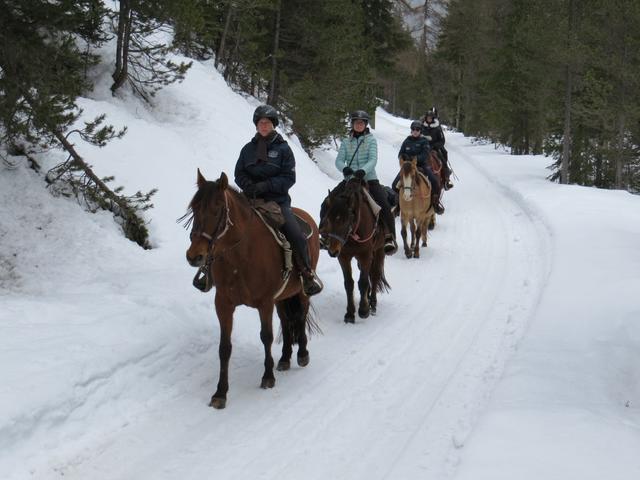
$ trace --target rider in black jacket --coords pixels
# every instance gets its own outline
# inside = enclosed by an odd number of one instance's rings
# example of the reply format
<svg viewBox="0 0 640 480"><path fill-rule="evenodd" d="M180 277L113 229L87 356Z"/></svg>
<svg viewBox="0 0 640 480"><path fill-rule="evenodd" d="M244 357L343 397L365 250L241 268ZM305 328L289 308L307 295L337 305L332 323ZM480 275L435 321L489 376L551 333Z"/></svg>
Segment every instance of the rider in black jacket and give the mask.
<svg viewBox="0 0 640 480"><path fill-rule="evenodd" d="M438 152L443 164L443 170L445 181L444 187L446 191L454 186L450 181L451 170L448 161L448 153L444 146L445 144L445 136L437 116L437 111L435 107L432 107L424 116L422 126L422 133L428 140L432 149Z"/></svg>
<svg viewBox="0 0 640 480"><path fill-rule="evenodd" d="M280 207L286 223L280 228L293 248L297 258L303 279L303 287L306 294L310 296L319 293L324 287L312 268L306 240L291 210L291 200L288 191L296 180L294 155L286 141L274 130L278 123L277 111L270 105L261 105L254 112L253 119L257 132L253 139L242 148L235 169L235 182L248 198L260 198L266 201L275 201Z"/></svg>

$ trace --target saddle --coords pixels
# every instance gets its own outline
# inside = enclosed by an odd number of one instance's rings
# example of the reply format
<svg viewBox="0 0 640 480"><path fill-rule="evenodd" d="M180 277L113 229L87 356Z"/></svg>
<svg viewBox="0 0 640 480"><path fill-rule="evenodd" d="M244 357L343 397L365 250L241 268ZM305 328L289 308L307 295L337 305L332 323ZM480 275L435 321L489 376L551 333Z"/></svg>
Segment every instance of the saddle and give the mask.
<svg viewBox="0 0 640 480"><path fill-rule="evenodd" d="M272 201L268 202L258 199L260 202L252 202L252 207L258 216L263 222L281 248L283 253L283 261L282 282L280 287L274 295L274 299L278 297L287 286L293 267L293 252L290 244L281 230L284 220L280 206L276 203ZM309 224L294 212L294 216L306 240L312 236L313 230L310 224Z"/></svg>

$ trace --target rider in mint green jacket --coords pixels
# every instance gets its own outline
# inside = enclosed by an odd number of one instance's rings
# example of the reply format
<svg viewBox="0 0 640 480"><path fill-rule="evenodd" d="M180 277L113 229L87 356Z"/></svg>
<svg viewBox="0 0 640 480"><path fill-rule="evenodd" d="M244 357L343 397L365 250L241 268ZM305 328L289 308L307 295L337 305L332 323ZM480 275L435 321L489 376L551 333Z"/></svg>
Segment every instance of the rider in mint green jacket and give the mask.
<svg viewBox="0 0 640 480"><path fill-rule="evenodd" d="M375 169L377 162L377 142L374 136L370 134L367 128L363 135L357 136L351 135L343 139L335 162L336 167L340 172L348 165L354 172L358 170L362 170L366 173L364 179L367 181L378 180Z"/></svg>
<svg viewBox="0 0 640 480"><path fill-rule="evenodd" d="M386 191L379 182L375 170L378 156L376 140L368 128L369 116L366 112L360 110L351 113L351 130L348 136L343 139L335 163L338 170L342 171L346 180L356 173L367 181L369 192L371 196L381 208L381 219L387 231L384 248L386 254L393 254L397 249L397 244L395 240L395 220L391 211ZM321 209L321 220L324 216L325 210L325 202Z"/></svg>

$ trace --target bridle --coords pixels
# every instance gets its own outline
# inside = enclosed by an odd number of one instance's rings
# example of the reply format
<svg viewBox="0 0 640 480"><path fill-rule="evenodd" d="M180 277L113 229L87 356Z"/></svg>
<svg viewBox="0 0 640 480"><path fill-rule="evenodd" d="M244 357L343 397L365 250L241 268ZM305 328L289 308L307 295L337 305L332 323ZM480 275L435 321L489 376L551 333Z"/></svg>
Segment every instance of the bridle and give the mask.
<svg viewBox="0 0 640 480"><path fill-rule="evenodd" d="M355 224L351 220L354 216L352 211L349 218L350 222L349 227L345 236L345 237L332 233L328 233L327 236L336 240L340 242L341 246L347 242L349 238L353 239L356 243L364 243L370 240L374 235L377 229L377 221L370 234L366 238L362 238L358 235L357 231L359 227L361 219L361 207L362 206L358 205Z"/></svg>
<svg viewBox="0 0 640 480"><path fill-rule="evenodd" d="M228 201L227 192L224 190L224 206L223 211L218 220L212 234L200 230L195 228L195 223L190 235L190 240L193 241L193 238L199 236L204 238L208 241L207 256L204 264L200 267L193 280L194 286L204 291L208 291L213 286L209 274L211 265L215 258L219 257L224 253L236 247L246 237L243 236L231 246L227 248L222 252L215 254L215 248L218 241L228 232L230 227L234 225L230 217L230 211ZM205 283L202 285L203 279Z"/></svg>

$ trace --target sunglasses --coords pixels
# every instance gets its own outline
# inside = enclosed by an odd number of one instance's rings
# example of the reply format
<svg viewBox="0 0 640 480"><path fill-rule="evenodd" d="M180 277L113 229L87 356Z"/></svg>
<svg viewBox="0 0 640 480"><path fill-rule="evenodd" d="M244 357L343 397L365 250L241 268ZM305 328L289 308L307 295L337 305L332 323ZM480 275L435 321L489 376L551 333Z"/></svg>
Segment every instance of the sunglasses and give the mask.
<svg viewBox="0 0 640 480"><path fill-rule="evenodd" d="M411 131L421 131L421 129L419 128L411 128Z"/></svg>

